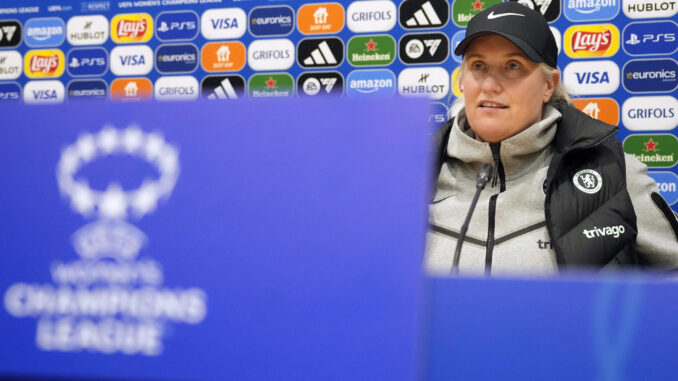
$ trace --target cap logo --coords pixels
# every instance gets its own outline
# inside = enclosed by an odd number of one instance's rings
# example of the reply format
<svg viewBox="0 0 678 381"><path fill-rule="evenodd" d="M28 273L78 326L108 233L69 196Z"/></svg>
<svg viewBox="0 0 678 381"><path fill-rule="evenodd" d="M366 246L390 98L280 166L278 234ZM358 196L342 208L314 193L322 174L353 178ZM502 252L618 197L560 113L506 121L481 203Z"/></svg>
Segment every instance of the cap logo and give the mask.
<svg viewBox="0 0 678 381"><path fill-rule="evenodd" d="M524 15L523 14L513 13L506 13L494 14L494 11L492 11L487 17L487 19L494 19L507 16L519 16L524 17Z"/></svg>

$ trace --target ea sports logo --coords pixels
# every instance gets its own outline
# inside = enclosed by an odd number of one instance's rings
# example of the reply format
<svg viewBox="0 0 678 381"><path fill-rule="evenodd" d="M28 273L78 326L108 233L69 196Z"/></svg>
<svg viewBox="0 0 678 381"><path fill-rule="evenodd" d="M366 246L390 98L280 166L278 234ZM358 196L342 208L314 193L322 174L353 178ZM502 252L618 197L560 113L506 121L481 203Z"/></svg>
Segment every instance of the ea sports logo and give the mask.
<svg viewBox="0 0 678 381"><path fill-rule="evenodd" d="M574 185L581 191L588 194L595 194L601 189L602 185L602 178L598 172L589 169L585 169L578 172L574 175L573 180Z"/></svg>

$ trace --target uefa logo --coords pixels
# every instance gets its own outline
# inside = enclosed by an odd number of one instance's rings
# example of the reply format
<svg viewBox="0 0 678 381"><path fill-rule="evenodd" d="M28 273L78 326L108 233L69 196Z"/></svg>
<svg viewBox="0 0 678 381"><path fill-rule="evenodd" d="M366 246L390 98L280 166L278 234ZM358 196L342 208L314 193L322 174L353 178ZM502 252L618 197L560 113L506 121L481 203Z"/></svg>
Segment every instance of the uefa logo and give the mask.
<svg viewBox="0 0 678 381"><path fill-rule="evenodd" d="M294 29L295 24L294 15L294 10L288 6L262 6L253 8L250 12L249 17L249 30L252 35L257 36L285 36L290 34Z"/></svg>
<svg viewBox="0 0 678 381"><path fill-rule="evenodd" d="M346 92L348 96L353 98L374 97L390 97L395 93L396 87L396 79L395 75L392 71L385 69L375 69L371 70L360 70L352 71L348 76L346 80Z"/></svg>
<svg viewBox="0 0 678 381"><path fill-rule="evenodd" d="M667 59L641 59L628 61L624 66L622 71L623 85L626 90L631 93L650 93L657 92L661 93L672 92L678 87L678 63L676 60L665 58Z"/></svg>
<svg viewBox="0 0 678 381"><path fill-rule="evenodd" d="M661 21L632 22L623 29L623 46L624 50L627 54L636 56L659 55L667 55L674 54L678 49L678 24L673 21Z"/></svg>
<svg viewBox="0 0 678 381"><path fill-rule="evenodd" d="M198 15L192 11L170 11L160 13L156 18L156 35L159 40L166 41L193 40L198 34L199 19Z"/></svg>
<svg viewBox="0 0 678 381"><path fill-rule="evenodd" d="M108 69L108 53L104 48L100 48L77 48L73 49L68 53L67 60L67 70L70 75L75 77L82 76L99 76L105 74Z"/></svg>
<svg viewBox="0 0 678 381"><path fill-rule="evenodd" d="M65 39L66 35L66 25L62 19L55 17L48 18L36 18L28 20L25 25L24 32L25 36L24 37L25 43L30 47L55 47L61 45Z"/></svg>

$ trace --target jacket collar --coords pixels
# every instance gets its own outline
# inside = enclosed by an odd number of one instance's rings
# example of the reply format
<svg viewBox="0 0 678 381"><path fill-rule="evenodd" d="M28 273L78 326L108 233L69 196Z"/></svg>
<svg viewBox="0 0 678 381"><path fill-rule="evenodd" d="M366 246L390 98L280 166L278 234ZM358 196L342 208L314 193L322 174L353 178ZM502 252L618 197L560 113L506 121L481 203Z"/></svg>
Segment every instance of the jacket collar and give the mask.
<svg viewBox="0 0 678 381"><path fill-rule="evenodd" d="M593 147L618 131L617 127L602 122L595 119L591 118L574 107L561 100L554 105L562 113L562 118L557 129L554 141L554 147L559 154L565 153L574 149L580 149Z"/></svg>

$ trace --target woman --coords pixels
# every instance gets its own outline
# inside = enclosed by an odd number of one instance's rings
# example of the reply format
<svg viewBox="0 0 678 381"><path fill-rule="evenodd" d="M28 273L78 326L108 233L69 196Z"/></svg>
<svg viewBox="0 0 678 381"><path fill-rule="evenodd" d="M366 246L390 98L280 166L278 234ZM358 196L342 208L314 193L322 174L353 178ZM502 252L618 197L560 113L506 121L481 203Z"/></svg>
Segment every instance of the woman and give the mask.
<svg viewBox="0 0 678 381"><path fill-rule="evenodd" d="M459 271L460 275L546 275L573 268L599 269L622 266L649 266L660 269L678 268L678 222L667 204L658 194L654 181L647 175L646 166L623 152L620 142L614 136L617 128L590 118L573 107L561 84L557 63L557 45L547 23L541 14L512 1L495 5L476 15L469 23L464 39L454 52L463 56L459 86L463 93L463 107L453 107L452 118L437 132L438 154L434 198L429 208L431 229L428 236L426 268L435 275ZM457 268L453 268L453 259L459 233L475 192L476 174L484 163L491 163L494 169L492 182L480 197L463 244Z"/></svg>

